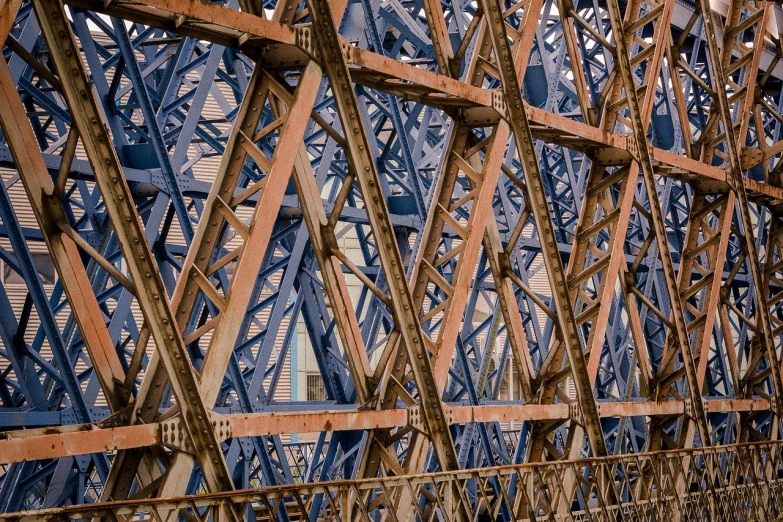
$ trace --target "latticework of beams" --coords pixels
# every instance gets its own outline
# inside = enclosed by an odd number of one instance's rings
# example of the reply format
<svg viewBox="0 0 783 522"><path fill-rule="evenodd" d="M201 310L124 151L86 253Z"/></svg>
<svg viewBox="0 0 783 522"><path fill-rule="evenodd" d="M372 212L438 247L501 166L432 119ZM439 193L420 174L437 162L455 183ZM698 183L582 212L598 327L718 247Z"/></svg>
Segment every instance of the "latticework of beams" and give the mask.
<svg viewBox="0 0 783 522"><path fill-rule="evenodd" d="M179 0L0 0L0 269L0 512L71 518L134 516L296 519L529 519L561 517L735 519L779 516L781 380L780 346L783 342L783 50L779 34L780 7L764 1L580 0L457 1L340 0L207 2Z"/></svg>

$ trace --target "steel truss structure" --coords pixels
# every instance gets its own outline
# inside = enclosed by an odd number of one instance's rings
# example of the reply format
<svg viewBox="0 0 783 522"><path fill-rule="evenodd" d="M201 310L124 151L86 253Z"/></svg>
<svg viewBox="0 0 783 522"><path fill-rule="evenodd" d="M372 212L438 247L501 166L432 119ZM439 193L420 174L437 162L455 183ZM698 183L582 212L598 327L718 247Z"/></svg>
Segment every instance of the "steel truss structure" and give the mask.
<svg viewBox="0 0 783 522"><path fill-rule="evenodd" d="M777 516L783 465L780 461L783 319L783 50L778 34L779 7L761 0L576 0L237 0L211 2L179 0L0 0L0 164L6 174L0 187L0 259L27 287L22 312L12 306L6 286L0 286L0 511L8 512L112 501L114 506L41 512L68 518L131 516L208 518L452 520L591 518L740 520ZM304 327L325 388L325 401L280 401L276 388L292 366L297 325ZM57 280L45 285L36 253L44 245ZM195 176L198 165L212 165L210 180ZM503 387L517 389L515 400L500 400ZM264 486L253 497L230 491ZM356 241L359 254L346 251L345 237Z"/></svg>

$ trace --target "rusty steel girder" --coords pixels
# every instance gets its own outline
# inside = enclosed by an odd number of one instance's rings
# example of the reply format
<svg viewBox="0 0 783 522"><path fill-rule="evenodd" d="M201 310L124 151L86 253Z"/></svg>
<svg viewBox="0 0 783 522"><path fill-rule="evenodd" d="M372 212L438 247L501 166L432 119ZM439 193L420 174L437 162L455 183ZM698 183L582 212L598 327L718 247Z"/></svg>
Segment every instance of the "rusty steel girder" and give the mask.
<svg viewBox="0 0 783 522"><path fill-rule="evenodd" d="M0 269L0 512L11 518L177 517L444 520L772 519L780 514L783 311L783 48L779 35L780 7L764 1L574 0L339 0L210 2L179 0L0 0Z"/></svg>

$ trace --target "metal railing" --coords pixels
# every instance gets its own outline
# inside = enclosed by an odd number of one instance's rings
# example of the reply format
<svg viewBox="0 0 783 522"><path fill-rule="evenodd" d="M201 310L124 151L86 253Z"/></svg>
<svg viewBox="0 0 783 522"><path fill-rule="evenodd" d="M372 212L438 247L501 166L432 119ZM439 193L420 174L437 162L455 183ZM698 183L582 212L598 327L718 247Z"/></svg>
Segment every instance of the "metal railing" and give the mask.
<svg viewBox="0 0 783 522"><path fill-rule="evenodd" d="M413 508L405 506L406 520L469 520L630 521L715 521L758 522L776 520L783 508L783 442L764 442L715 447L498 467L447 473L301 484L165 499L148 499L95 504L0 515L0 521L83 520L106 516L113 520L173 520L175 514L182 520L205 520L231 502L250 519L277 521L284 510L291 520L335 521L350 520L402 520L396 507L388 501L403 487L420 500Z"/></svg>

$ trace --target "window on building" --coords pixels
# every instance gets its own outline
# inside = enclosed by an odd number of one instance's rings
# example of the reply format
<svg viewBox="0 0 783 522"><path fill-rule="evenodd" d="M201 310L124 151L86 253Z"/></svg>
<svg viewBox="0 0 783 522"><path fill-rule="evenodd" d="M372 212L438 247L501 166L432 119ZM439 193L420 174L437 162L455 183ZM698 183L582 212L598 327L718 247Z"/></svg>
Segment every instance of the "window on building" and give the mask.
<svg viewBox="0 0 783 522"><path fill-rule="evenodd" d="M327 399L324 384L319 373L315 372L309 372L306 376L306 397L307 401L322 401Z"/></svg>

